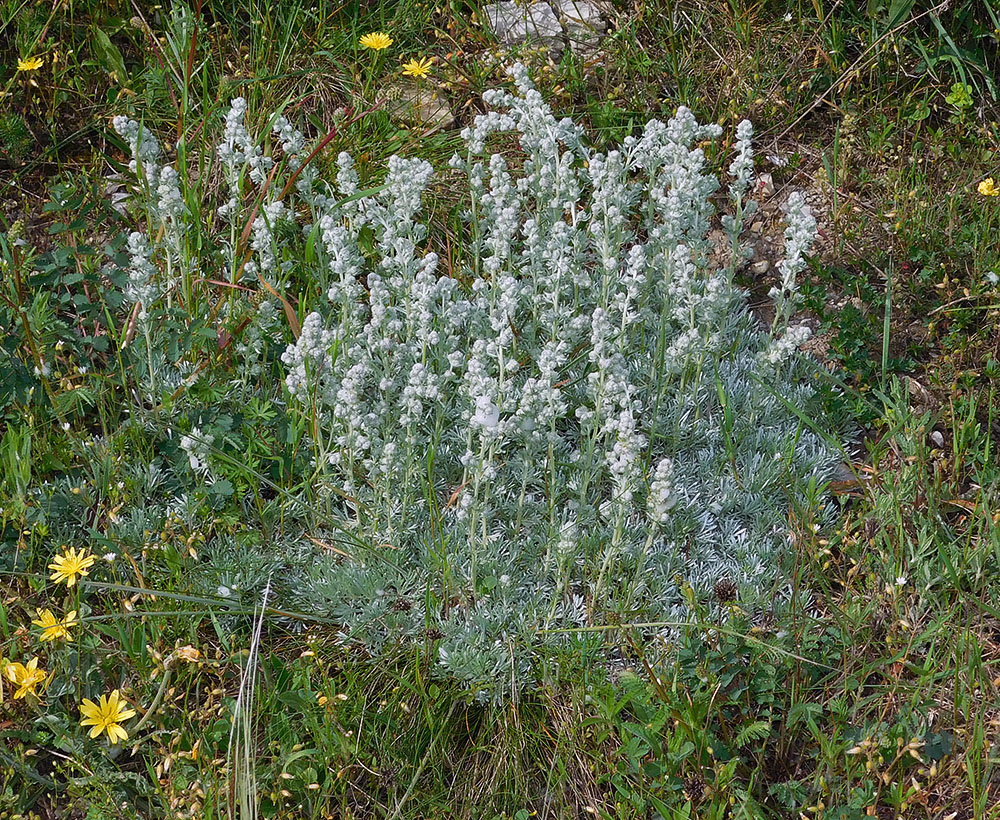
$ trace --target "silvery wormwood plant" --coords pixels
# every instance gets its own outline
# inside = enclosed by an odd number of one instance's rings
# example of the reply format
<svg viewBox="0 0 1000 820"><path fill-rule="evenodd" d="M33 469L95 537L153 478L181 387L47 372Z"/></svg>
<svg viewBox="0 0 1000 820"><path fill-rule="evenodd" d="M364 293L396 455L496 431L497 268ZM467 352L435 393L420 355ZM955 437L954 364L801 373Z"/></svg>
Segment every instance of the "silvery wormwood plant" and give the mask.
<svg viewBox="0 0 1000 820"><path fill-rule="evenodd" d="M216 258L247 287L264 281L268 293L282 292L292 265L306 265L325 293L282 356L288 409L303 421L312 451L311 502L330 513L344 557L309 561L288 585L293 604L335 619L344 639L377 654L407 641L435 647L439 668L468 681L481 697L500 697L532 680L537 651L569 638L566 633L620 619L646 622L649 636L672 639L696 602L724 616L712 593L720 582L737 589L742 608L759 612L792 595L779 567L790 545L788 512L808 484L824 481L838 458L788 407L805 408L814 394L797 349L809 331L788 325L816 224L800 193L791 195L775 321L768 331L751 315L732 277L750 254L739 244L744 221L752 212L752 128L740 124L722 224L732 250L722 269L709 265L713 196L720 187L699 144L722 134L718 125L703 126L684 108L605 154L594 152L574 122L556 119L522 66L513 66L513 88L483 95L490 110L462 133L465 151L451 159L451 173L467 179L465 254L448 271L428 248L434 226L421 221L422 199L434 175L428 162L393 156L382 186L363 192L350 155L339 155L335 179L328 183L306 162L304 137L280 116L271 125L286 158L279 182L296 173L294 186L265 183L276 162L244 128L245 101L234 100L217 154L228 197L215 216ZM131 142L144 177L157 239L132 235L129 299L143 305L170 290L185 213L176 205L177 174L144 151L153 143L138 124L121 118L115 125ZM280 305L266 298L241 347L250 373L282 325ZM210 443L194 431L185 438L193 469L210 474ZM280 239L287 224L301 225L306 247ZM521 151L491 152L509 131L517 135ZM247 225L249 263L241 266L238 238Z"/></svg>

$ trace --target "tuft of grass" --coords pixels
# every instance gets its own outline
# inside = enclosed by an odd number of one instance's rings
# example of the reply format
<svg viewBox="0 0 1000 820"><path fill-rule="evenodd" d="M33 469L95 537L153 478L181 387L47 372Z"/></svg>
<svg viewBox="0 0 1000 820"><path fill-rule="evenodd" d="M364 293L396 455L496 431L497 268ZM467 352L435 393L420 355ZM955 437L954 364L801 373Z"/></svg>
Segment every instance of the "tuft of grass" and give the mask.
<svg viewBox="0 0 1000 820"><path fill-rule="evenodd" d="M227 754L230 771L229 806L229 817L233 820L257 820L259 800L257 785L257 768L254 748L256 720L255 702L261 637L271 586L269 577L262 594L259 612L255 614L251 641L242 673L230 731Z"/></svg>

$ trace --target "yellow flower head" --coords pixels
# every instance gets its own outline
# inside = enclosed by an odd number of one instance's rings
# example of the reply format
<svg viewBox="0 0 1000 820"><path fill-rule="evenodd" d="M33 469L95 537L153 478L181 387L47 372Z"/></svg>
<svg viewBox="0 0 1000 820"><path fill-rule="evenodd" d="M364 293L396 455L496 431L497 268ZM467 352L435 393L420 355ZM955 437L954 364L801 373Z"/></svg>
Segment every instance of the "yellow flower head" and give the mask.
<svg viewBox="0 0 1000 820"><path fill-rule="evenodd" d="M390 36L383 32L374 32L362 35L359 41L360 45L371 50L380 51L385 49L392 45L393 40Z"/></svg>
<svg viewBox="0 0 1000 820"><path fill-rule="evenodd" d="M120 692L116 689L108 696L102 695L98 704L88 699L84 699L79 708L84 718L81 722L82 726L93 726L90 732L90 738L97 738L103 730L107 734L110 742L113 746L120 740L128 739L128 734L120 724L124 721L136 715L136 711L128 707L128 703L120 696Z"/></svg>
<svg viewBox="0 0 1000 820"><path fill-rule="evenodd" d="M18 59L17 66L17 72L28 72L38 70L43 64L43 59L40 57L30 57L26 59Z"/></svg>
<svg viewBox="0 0 1000 820"><path fill-rule="evenodd" d="M95 563L96 558L83 548L78 552L73 548L69 548L65 554L55 556L48 568L53 570L50 579L58 583L65 582L68 587L72 587L76 582L76 575L84 576L88 575L87 569Z"/></svg>
<svg viewBox="0 0 1000 820"><path fill-rule="evenodd" d="M1000 189L993 178L989 177L980 182L978 186L978 191L982 196L991 197L1000 196Z"/></svg>
<svg viewBox="0 0 1000 820"><path fill-rule="evenodd" d="M52 641L64 637L68 642L72 642L73 638L68 629L78 624L76 617L76 611L70 611L61 621L48 609L42 610L37 610L38 620L32 620L33 624L42 628L41 642Z"/></svg>
<svg viewBox="0 0 1000 820"><path fill-rule="evenodd" d="M37 695L35 689L39 683L45 680L46 675L45 671L37 668L38 658L34 657L25 665L18 663L7 663L4 669L5 675L17 688L14 694L15 699L23 698L28 694Z"/></svg>
<svg viewBox="0 0 1000 820"><path fill-rule="evenodd" d="M402 74L419 79L429 75L433 62L433 58L425 58L421 59L412 59L405 63L402 68Z"/></svg>

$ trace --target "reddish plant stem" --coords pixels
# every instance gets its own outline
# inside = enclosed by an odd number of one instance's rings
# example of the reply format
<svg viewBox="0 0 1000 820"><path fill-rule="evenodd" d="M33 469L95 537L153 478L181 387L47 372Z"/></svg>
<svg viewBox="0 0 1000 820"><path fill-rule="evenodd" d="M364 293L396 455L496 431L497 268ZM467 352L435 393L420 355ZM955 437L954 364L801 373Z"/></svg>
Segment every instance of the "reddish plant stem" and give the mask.
<svg viewBox="0 0 1000 820"><path fill-rule="evenodd" d="M341 126L349 126L381 107L385 102L379 102L340 125L335 125L313 150L287 181L275 201L281 201L287 194L301 172L333 139L339 133ZM257 197L254 207L241 235L236 256L243 250L243 258L233 278L234 285L239 281L245 268L252 256L252 249L244 249L265 195L273 180L277 169L275 165ZM282 296L266 280L260 279L261 284L273 295L281 301L295 338L301 333L296 312L290 303Z"/></svg>

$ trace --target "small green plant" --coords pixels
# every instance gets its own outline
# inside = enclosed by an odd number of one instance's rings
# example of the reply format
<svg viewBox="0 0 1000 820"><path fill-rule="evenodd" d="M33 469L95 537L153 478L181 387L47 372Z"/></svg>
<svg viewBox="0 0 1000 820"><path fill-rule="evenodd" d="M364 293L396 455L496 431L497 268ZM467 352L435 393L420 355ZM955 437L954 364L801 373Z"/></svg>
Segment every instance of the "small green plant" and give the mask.
<svg viewBox="0 0 1000 820"><path fill-rule="evenodd" d="M11 163L18 163L26 158L34 141L23 116L15 112L6 112L0 116L0 161L6 160Z"/></svg>

